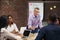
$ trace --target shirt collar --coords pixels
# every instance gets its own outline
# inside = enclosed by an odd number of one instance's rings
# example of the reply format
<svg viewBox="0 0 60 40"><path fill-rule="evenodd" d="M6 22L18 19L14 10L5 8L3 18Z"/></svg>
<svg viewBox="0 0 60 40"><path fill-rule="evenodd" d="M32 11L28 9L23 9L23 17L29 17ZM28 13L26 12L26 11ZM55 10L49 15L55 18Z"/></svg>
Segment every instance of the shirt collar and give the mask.
<svg viewBox="0 0 60 40"><path fill-rule="evenodd" d="M35 15L32 16L35 17ZM37 16L38 18L38 15Z"/></svg>

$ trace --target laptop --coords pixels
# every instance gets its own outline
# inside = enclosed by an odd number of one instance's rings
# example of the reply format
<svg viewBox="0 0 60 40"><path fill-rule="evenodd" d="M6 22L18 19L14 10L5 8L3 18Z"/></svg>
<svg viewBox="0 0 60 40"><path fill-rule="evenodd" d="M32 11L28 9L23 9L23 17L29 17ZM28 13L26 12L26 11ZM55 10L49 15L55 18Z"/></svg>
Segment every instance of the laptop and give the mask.
<svg viewBox="0 0 60 40"><path fill-rule="evenodd" d="M23 37L28 37L31 31L29 30L25 30L23 34L25 36Z"/></svg>

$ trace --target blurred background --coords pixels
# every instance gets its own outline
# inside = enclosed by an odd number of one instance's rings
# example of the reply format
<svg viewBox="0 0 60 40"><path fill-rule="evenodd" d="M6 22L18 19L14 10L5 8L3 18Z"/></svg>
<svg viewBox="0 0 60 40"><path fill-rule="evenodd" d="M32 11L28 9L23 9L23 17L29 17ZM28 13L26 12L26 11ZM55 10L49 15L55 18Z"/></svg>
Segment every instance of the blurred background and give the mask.
<svg viewBox="0 0 60 40"><path fill-rule="evenodd" d="M28 17L28 9L29 11L28 6L28 2L32 1L35 2L33 1L42 2L44 3L44 12L43 23L44 27L46 24L47 26L46 19L50 13L57 13L58 16L60 16L60 1L58 0L0 0L0 16L3 15L12 15L16 24L17 24L18 28L22 27L27 26L28 19L27 21Z"/></svg>

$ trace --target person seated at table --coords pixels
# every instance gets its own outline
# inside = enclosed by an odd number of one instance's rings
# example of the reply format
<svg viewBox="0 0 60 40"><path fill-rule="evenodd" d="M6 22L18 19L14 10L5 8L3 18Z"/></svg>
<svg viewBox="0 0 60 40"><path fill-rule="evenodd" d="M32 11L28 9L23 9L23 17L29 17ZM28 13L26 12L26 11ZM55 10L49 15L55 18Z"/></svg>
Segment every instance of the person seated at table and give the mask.
<svg viewBox="0 0 60 40"><path fill-rule="evenodd" d="M10 38L18 40L19 38L21 40L21 37L23 37L23 35L19 33L19 31L16 24L14 23L13 19L14 18L10 15L7 16L8 20L8 24L5 30L4 30L6 37L10 40Z"/></svg>
<svg viewBox="0 0 60 40"><path fill-rule="evenodd" d="M20 35L19 31L16 24L14 23L13 18L11 15L8 15L8 22L7 31L14 34Z"/></svg>
<svg viewBox="0 0 60 40"><path fill-rule="evenodd" d="M6 28L8 21L7 20L7 16L5 15L1 15L0 18L0 40L5 40L5 38L4 34L2 30L4 30L4 28Z"/></svg>
<svg viewBox="0 0 60 40"><path fill-rule="evenodd" d="M35 40L43 40L41 39L48 40L60 40L60 27L57 25L56 24L57 20L56 22L57 16L56 15L52 13L52 15L51 13L48 17L48 25L44 27L39 31L38 35Z"/></svg>
<svg viewBox="0 0 60 40"><path fill-rule="evenodd" d="M8 21L7 20L7 16L6 15L2 15L1 17L0 15L0 32L1 30L1 29L7 26Z"/></svg>

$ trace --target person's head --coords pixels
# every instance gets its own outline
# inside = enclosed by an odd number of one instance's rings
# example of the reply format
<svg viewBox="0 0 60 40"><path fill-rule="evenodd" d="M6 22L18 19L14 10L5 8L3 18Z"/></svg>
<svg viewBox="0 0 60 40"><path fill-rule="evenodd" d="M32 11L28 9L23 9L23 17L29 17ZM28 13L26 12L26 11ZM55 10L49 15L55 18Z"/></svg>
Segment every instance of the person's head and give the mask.
<svg viewBox="0 0 60 40"><path fill-rule="evenodd" d="M8 20L7 22L8 19L6 15L2 15L0 18L0 27L1 25L0 29L7 26Z"/></svg>
<svg viewBox="0 0 60 40"><path fill-rule="evenodd" d="M13 24L13 17L10 15L8 15L8 24Z"/></svg>
<svg viewBox="0 0 60 40"><path fill-rule="evenodd" d="M60 18L59 16L56 20L56 24L59 25L60 25Z"/></svg>
<svg viewBox="0 0 60 40"><path fill-rule="evenodd" d="M39 13L39 8L35 7L37 8L34 8L34 14L36 17Z"/></svg>
<svg viewBox="0 0 60 40"><path fill-rule="evenodd" d="M57 18L57 15L55 14L50 14L48 17L48 23L55 23Z"/></svg>

